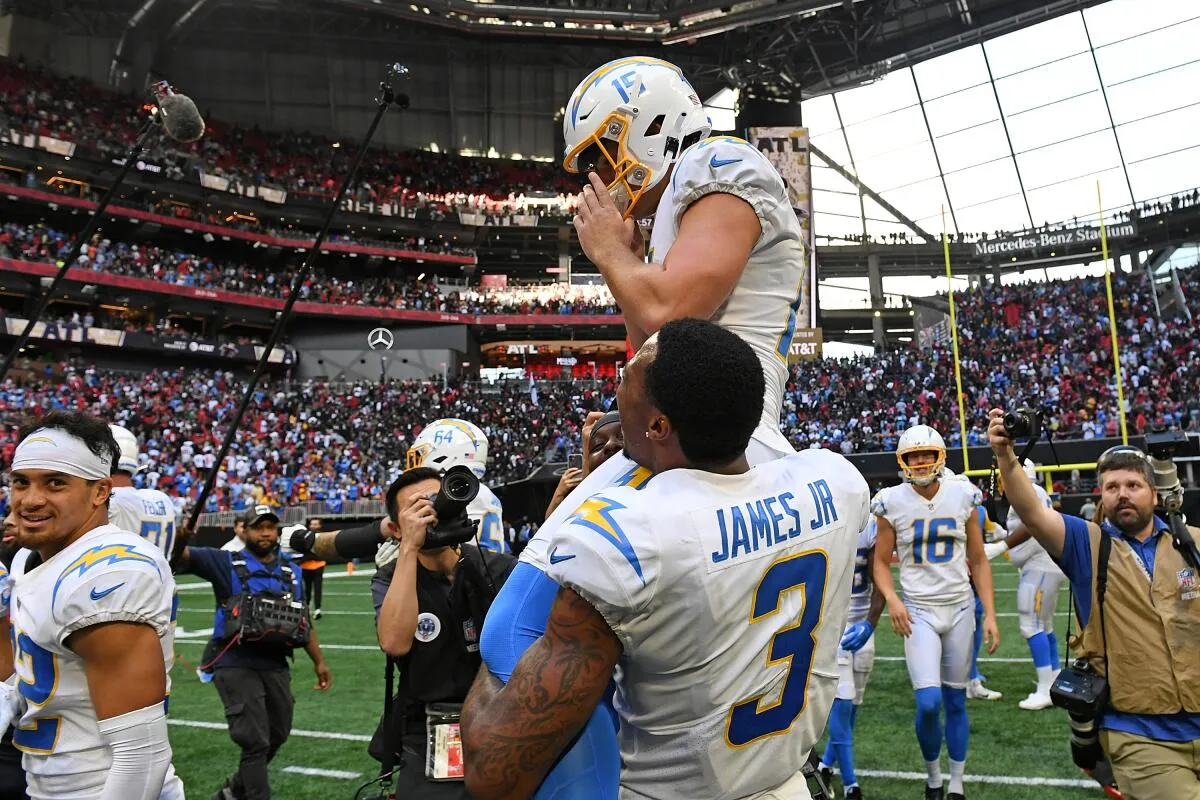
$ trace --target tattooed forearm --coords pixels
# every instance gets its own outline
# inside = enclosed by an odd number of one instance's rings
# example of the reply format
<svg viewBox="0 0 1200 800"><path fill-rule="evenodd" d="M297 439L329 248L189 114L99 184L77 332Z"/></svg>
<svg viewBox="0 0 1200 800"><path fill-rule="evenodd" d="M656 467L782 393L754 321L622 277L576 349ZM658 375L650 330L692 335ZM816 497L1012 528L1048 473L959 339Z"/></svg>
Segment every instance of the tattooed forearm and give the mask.
<svg viewBox="0 0 1200 800"><path fill-rule="evenodd" d="M491 674L486 664L481 664L475 680L464 703L460 718L460 728L461 734L465 740L469 737L471 728L476 718L485 713L488 706L503 686L500 680Z"/></svg>
<svg viewBox="0 0 1200 800"><path fill-rule="evenodd" d="M488 700L491 677L480 675L469 699L470 713L464 708L463 743L467 788L476 800L522 798L531 796L566 745L578 734L601 699L622 649L619 640L596 610L571 589L559 589L544 635L528 649L517 665L508 684Z"/></svg>

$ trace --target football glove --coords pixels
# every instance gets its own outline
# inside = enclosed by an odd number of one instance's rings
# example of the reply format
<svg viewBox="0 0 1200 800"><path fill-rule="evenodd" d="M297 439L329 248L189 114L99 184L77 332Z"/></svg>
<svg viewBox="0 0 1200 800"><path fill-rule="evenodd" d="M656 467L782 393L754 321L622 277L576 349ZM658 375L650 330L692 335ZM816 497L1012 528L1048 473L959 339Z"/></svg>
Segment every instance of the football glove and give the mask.
<svg viewBox="0 0 1200 800"><path fill-rule="evenodd" d="M870 638L874 631L874 626L868 621L865 620L855 623L847 628L841 640L840 645L841 649L851 653L856 652L864 646Z"/></svg>

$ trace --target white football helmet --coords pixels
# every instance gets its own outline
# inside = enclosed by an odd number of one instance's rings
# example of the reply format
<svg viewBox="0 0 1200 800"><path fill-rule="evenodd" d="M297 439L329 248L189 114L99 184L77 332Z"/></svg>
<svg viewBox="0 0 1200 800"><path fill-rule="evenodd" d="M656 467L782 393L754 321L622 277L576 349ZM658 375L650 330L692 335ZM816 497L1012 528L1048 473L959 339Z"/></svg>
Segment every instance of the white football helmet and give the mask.
<svg viewBox="0 0 1200 800"><path fill-rule="evenodd" d="M942 436L932 427L925 425L916 425L906 430L899 439L896 456L905 480L919 486L926 486L941 477L946 459L946 447ZM936 457L934 462L919 466L912 466L907 463L906 457L917 452L934 452Z"/></svg>
<svg viewBox="0 0 1200 800"><path fill-rule="evenodd" d="M592 72L574 90L564 111L563 125L565 144L564 168L571 173L585 172L605 158L616 174L607 188L627 218L641 196L661 181L682 151L707 136L711 130L711 124L695 91L676 66L666 61L650 57L630 57L610 61Z"/></svg>
<svg viewBox="0 0 1200 800"><path fill-rule="evenodd" d="M110 424L110 429L119 449L118 470L135 474L143 468L139 462L139 448L137 438L132 432L120 425Z"/></svg>
<svg viewBox="0 0 1200 800"><path fill-rule="evenodd" d="M484 433L478 426L460 419L448 418L435 421L424 428L408 451L406 458L406 470L422 466L434 468L441 472L457 465L466 465L482 480L486 467L488 452L488 443Z"/></svg>

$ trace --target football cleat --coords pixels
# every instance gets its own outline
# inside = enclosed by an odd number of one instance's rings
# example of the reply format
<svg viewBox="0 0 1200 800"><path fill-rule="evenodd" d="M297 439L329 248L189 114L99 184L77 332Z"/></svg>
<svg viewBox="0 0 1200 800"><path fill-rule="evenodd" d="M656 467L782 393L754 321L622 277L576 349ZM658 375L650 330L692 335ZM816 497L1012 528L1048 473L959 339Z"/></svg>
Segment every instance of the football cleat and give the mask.
<svg viewBox="0 0 1200 800"><path fill-rule="evenodd" d="M944 789L942 786L934 787L925 786L924 800L944 800Z"/></svg>
<svg viewBox="0 0 1200 800"><path fill-rule="evenodd" d="M965 794L961 793L952 793L947 794L947 800L965 800Z"/></svg>
<svg viewBox="0 0 1200 800"><path fill-rule="evenodd" d="M993 701L997 701L1001 699L1003 695L999 692L991 690L984 686L981 680L976 679L971 681L968 688L967 693L968 698L978 700Z"/></svg>
<svg viewBox="0 0 1200 800"><path fill-rule="evenodd" d="M1053 705L1051 698L1048 692L1044 694L1033 692L1018 704L1021 709L1034 711L1048 708Z"/></svg>
<svg viewBox="0 0 1200 800"><path fill-rule="evenodd" d="M845 789L844 796L845 800L863 800L863 794L861 788L856 785L849 788Z"/></svg>

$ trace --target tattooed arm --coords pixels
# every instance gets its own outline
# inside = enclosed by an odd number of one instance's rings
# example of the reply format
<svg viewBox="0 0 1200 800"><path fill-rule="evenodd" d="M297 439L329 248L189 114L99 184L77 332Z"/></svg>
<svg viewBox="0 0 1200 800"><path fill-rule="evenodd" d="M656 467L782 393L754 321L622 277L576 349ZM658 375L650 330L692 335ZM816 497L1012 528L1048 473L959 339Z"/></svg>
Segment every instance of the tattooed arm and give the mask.
<svg viewBox="0 0 1200 800"><path fill-rule="evenodd" d="M467 792L477 800L528 798L534 793L560 754L581 730L600 701L623 649L619 640L595 608L569 588L560 588L550 612L546 631L520 659L509 682L497 691L500 682L482 668L468 697L461 724Z"/></svg>

